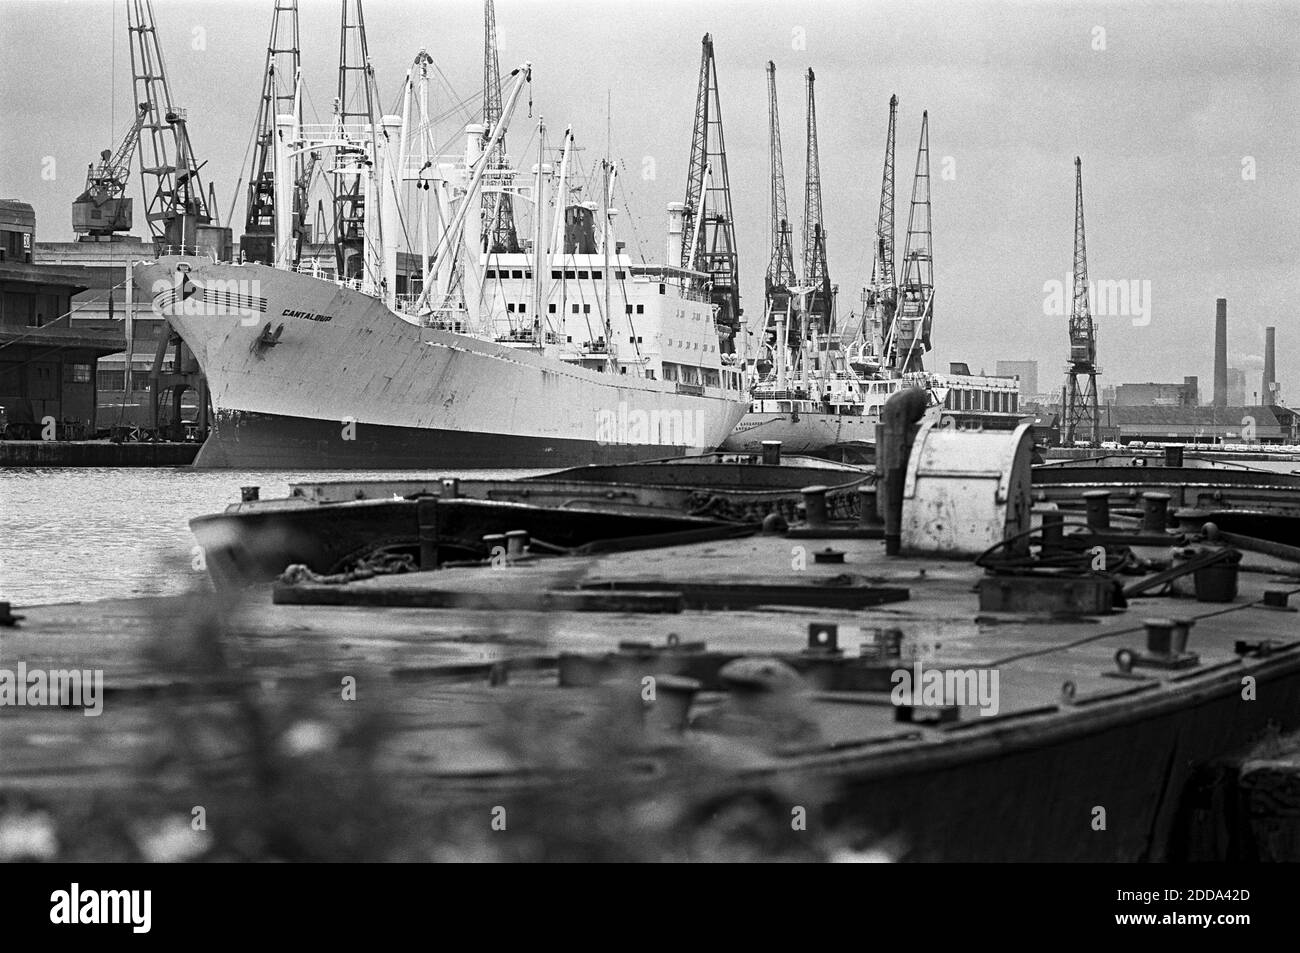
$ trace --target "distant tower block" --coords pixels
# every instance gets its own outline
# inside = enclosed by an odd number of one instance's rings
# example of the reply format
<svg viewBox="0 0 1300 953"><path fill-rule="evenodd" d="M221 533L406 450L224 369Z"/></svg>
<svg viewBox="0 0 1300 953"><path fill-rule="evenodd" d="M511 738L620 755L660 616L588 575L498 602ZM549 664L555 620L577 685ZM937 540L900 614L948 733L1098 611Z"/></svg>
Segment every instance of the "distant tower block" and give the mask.
<svg viewBox="0 0 1300 953"><path fill-rule="evenodd" d="M1227 298L1219 298L1216 302L1216 314L1215 337L1213 406L1221 408L1228 405L1227 327Z"/></svg>
<svg viewBox="0 0 1300 953"><path fill-rule="evenodd" d="M1260 399L1262 404L1272 406L1278 404L1275 365L1275 327L1265 327L1265 342L1264 365Z"/></svg>

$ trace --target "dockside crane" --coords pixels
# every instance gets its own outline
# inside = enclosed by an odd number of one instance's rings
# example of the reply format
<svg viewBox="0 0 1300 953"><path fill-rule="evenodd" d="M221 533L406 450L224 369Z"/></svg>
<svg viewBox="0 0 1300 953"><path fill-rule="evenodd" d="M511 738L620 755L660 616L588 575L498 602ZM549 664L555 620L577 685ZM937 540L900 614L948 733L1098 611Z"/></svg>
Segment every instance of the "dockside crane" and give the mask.
<svg viewBox="0 0 1300 953"><path fill-rule="evenodd" d="M704 289L714 308L722 353L733 353L742 315L735 232L712 37L705 33L702 42L702 55L683 221L683 234L690 239L683 242L681 266L707 275Z"/></svg>
<svg viewBox="0 0 1300 953"><path fill-rule="evenodd" d="M776 83L776 66L770 60L767 66L768 84L770 160L770 211L771 217L770 258L765 280L765 311L769 324L766 333L774 350L779 347L790 347L796 343L791 336L798 333L791 318L791 289L797 282L793 258L792 231L788 216ZM781 333L777 324L785 325L785 342L781 343Z"/></svg>
<svg viewBox="0 0 1300 953"><path fill-rule="evenodd" d="M1094 446L1100 443L1100 423L1098 404L1097 375L1101 372L1096 363L1096 335L1090 306L1085 239L1081 159L1076 156L1076 202L1073 268L1073 303L1069 324L1070 352L1065 381L1064 422L1065 441L1068 446L1078 440L1089 440Z"/></svg>
<svg viewBox="0 0 1300 953"><path fill-rule="evenodd" d="M894 315L897 299L897 277L895 269L895 167L896 125L898 98L893 94L889 101L887 133L877 227L875 236L871 285L866 294L864 308L870 314L873 331L873 349L879 360L886 352L886 342L892 341Z"/></svg>
<svg viewBox="0 0 1300 953"><path fill-rule="evenodd" d="M298 0L275 0L256 129L252 166L247 192L245 230L240 243L241 254L246 261L275 264L277 241L292 242L291 261L297 262L305 232L306 194L294 195L293 236L276 236L275 181L274 157L278 115L295 115L301 125L300 105L296 90L300 67ZM301 185L303 160L295 156L293 179Z"/></svg>
<svg viewBox="0 0 1300 953"><path fill-rule="evenodd" d="M73 229L78 235L78 241L112 241L118 233L129 232L133 225L133 202L125 193L129 183L132 161L139 142L141 128L150 114L148 103L140 103L134 120L115 150L102 150L99 163L88 166L85 190L74 201L72 208Z"/></svg>
<svg viewBox="0 0 1300 953"><path fill-rule="evenodd" d="M366 137L373 138L376 123L373 89L373 73L369 58L362 0L342 0L338 78L338 93L335 103L335 122L339 140L350 139L352 144L335 148L333 173L334 243L339 278L360 279L365 271L365 249L366 193L363 170L371 161L367 152Z"/></svg>
<svg viewBox="0 0 1300 953"><path fill-rule="evenodd" d="M143 107L147 104L148 114L141 125L140 166L144 187L145 217L154 241L169 246L193 249L201 244L214 251L220 259L229 259L229 230L221 229L199 175L203 164L196 160L189 136L186 110L176 105L171 97L151 0L128 0L128 26L135 98Z"/></svg>
<svg viewBox="0 0 1300 953"><path fill-rule="evenodd" d="M893 323L891 368L904 373L923 370L923 354L931 349L930 337L934 299L928 132L928 112L923 112L902 270L899 280L897 309Z"/></svg>
<svg viewBox="0 0 1300 953"><path fill-rule="evenodd" d="M483 191L484 234L488 252L493 254L516 253L520 251L513 211L513 201L503 174L507 168L505 142L503 137L490 156L488 167L492 185L499 187L500 191ZM493 0L486 0L484 21L485 29L483 110L484 142L499 119L502 111L502 98L498 56L494 6Z"/></svg>
<svg viewBox="0 0 1300 953"><path fill-rule="evenodd" d="M828 271L820 176L815 99L815 73L810 67L806 74L807 107L806 154L806 172L802 242L803 248L802 279L806 294L802 317L805 334L825 334L829 340L836 330L834 324L833 293Z"/></svg>

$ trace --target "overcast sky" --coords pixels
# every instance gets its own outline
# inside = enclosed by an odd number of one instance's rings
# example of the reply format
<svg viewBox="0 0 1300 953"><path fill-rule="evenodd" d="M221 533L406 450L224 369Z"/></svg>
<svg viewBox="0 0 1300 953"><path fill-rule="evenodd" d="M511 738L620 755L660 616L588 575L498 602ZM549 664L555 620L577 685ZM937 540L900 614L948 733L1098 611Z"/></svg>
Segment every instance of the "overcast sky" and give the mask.
<svg viewBox="0 0 1300 953"><path fill-rule="evenodd" d="M1300 268L1300 223L1300 3L779 2L775 0L497 0L502 69L525 59L534 62L533 115L544 115L555 137L571 122L590 166L604 151L607 93L611 100L613 153L626 162L631 223L621 235L654 261L663 257L663 207L683 198L702 33L715 36L746 315L758 320L767 258L768 170L765 65L777 62L790 214L801 217L804 167L804 70L816 69L821 163L830 267L845 314L870 276L869 248L877 212L888 97L899 95L898 216L901 244L922 108L930 111L936 289L935 362L962 360L991 372L996 359L1038 359L1044 389L1060 376L1067 348L1066 317L1045 314L1045 282L1066 280L1072 259L1075 154L1083 158L1091 278L1133 283L1149 313L1097 318L1103 384L1200 376L1208 398L1215 296L1229 298L1230 362L1248 371L1248 391L1257 390L1264 326L1276 324L1283 397L1300 404ZM115 141L132 112L124 0L0 0L0 195L33 203L42 240L70 240L70 204L83 186L85 165ZM188 108L193 143L227 216L254 120L273 0L154 0L174 99ZM482 5L478 0L369 0L365 5L370 50L385 108L395 108L404 71L425 45L460 97L475 100L481 87ZM323 116L334 94L339 2L301 0L302 50L312 103ZM519 155L530 135L527 102L516 116L511 151Z"/></svg>

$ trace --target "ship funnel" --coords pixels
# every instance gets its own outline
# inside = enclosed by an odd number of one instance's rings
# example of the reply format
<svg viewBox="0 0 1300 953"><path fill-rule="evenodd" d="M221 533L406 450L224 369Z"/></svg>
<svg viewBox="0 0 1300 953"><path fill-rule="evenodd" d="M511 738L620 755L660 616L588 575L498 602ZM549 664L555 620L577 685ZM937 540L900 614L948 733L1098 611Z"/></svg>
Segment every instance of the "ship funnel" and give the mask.
<svg viewBox="0 0 1300 953"><path fill-rule="evenodd" d="M1265 405L1272 406L1278 404L1275 365L1275 327L1265 327L1265 344L1263 378L1260 396L1261 402Z"/></svg>
<svg viewBox="0 0 1300 953"><path fill-rule="evenodd" d="M667 205L668 218L666 256L665 264L671 267L679 266L682 258L683 226L685 203L673 202Z"/></svg>
<svg viewBox="0 0 1300 953"><path fill-rule="evenodd" d="M1227 407L1227 303L1226 298L1219 298L1216 302L1213 407Z"/></svg>

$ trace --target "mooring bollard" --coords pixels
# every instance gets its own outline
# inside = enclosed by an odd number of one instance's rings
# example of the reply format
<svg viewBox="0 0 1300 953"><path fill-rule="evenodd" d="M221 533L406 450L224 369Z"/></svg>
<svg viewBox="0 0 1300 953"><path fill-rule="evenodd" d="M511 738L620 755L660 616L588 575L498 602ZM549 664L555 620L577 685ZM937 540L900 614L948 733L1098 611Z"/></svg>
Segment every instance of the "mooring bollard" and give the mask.
<svg viewBox="0 0 1300 953"><path fill-rule="evenodd" d="M1154 492L1143 492L1143 531L1157 533L1164 533L1167 528L1168 506L1171 497L1168 493Z"/></svg>
<svg viewBox="0 0 1300 953"><path fill-rule="evenodd" d="M443 497L449 499L459 498L459 478L444 478L441 480L442 494Z"/></svg>
<svg viewBox="0 0 1300 953"><path fill-rule="evenodd" d="M1165 446L1165 467L1183 467L1183 461L1184 447L1180 445Z"/></svg>
<svg viewBox="0 0 1300 953"><path fill-rule="evenodd" d="M245 502L259 501L260 487L256 486L243 486L241 489L241 500Z"/></svg>
<svg viewBox="0 0 1300 953"><path fill-rule="evenodd" d="M805 518L808 525L812 527L825 526L827 519L826 495L828 488L822 485L815 485L802 488L801 492L803 496L805 508Z"/></svg>
<svg viewBox="0 0 1300 953"><path fill-rule="evenodd" d="M529 533L524 530L516 530L505 533L507 559L513 560L521 557L525 554L530 541Z"/></svg>
<svg viewBox="0 0 1300 953"><path fill-rule="evenodd" d="M1170 634L1170 653L1179 656L1185 652L1189 639L1190 631L1195 623L1195 619L1187 617L1172 618L1173 627Z"/></svg>
<svg viewBox="0 0 1300 953"><path fill-rule="evenodd" d="M507 539L505 534L488 534L481 537L482 542L488 553L488 559L492 562L494 566L498 566L498 561L504 557L506 553Z"/></svg>
<svg viewBox="0 0 1300 953"><path fill-rule="evenodd" d="M778 465L781 461L781 441L769 441L761 441L762 453L762 463L769 465Z"/></svg>
<svg viewBox="0 0 1300 953"><path fill-rule="evenodd" d="M1086 508L1086 520L1088 528L1094 530L1106 530L1110 528L1109 491L1103 489L1087 491L1083 494Z"/></svg>
<svg viewBox="0 0 1300 953"><path fill-rule="evenodd" d="M859 518L859 525L877 527L882 524L878 506L879 497L876 487L863 485L858 488Z"/></svg>
<svg viewBox="0 0 1300 953"><path fill-rule="evenodd" d="M1147 651L1154 655L1166 656L1170 654L1172 635L1175 624L1172 620L1164 618L1145 619L1143 623L1146 631L1147 645Z"/></svg>

